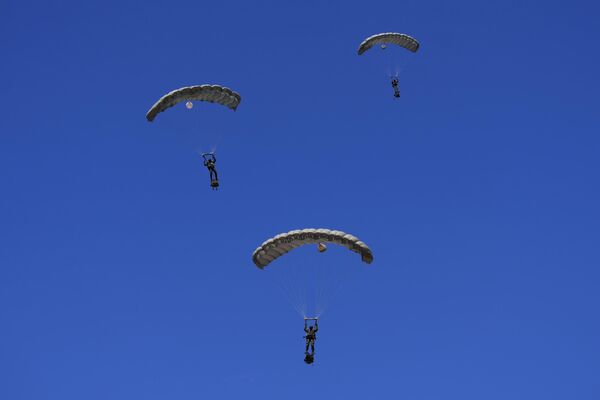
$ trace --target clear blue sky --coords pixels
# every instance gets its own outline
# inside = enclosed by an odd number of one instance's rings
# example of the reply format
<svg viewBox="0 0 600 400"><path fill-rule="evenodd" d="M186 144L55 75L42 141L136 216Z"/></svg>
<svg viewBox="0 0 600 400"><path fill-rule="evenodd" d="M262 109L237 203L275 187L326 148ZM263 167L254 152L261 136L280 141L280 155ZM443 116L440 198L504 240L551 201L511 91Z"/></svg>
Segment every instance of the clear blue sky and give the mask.
<svg viewBox="0 0 600 400"><path fill-rule="evenodd" d="M73 399L294 399L307 398L370 399L600 399L600 275L599 102L598 5L590 1L395 1L215 2L195 1L4 1L0 2L0 340L0 398L8 400ZM339 260L357 270L322 320L315 366L303 364L302 321L285 301L267 271L258 271L249 258L257 245L275 233L305 227L330 227L354 233L372 247L376 261L366 268L344 253ZM366 36L385 31L407 32L419 39L421 47L400 74L402 98L395 102L383 66L374 54L356 55L357 46ZM192 115L180 106L147 123L144 112L163 94L182 85L218 83L237 90L244 97L237 113L209 104L197 104ZM218 164L223 188L213 193L197 153L219 135Z"/></svg>

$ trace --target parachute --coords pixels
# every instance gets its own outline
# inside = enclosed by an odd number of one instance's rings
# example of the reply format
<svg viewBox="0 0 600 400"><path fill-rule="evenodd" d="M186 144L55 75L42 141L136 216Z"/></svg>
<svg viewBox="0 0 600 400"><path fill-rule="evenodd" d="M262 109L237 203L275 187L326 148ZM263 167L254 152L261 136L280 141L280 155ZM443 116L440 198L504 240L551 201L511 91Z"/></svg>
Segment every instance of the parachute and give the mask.
<svg viewBox="0 0 600 400"><path fill-rule="evenodd" d="M406 34L387 32L389 33L382 33L371 36L364 40L360 45L358 49L358 55L361 55L365 52L371 48L376 45L381 44L384 49L383 45L390 44L394 44L404 48L412 52L416 52L420 46L418 41L412 37Z"/></svg>
<svg viewBox="0 0 600 400"><path fill-rule="evenodd" d="M370 264L373 260L373 255L370 248L356 237L341 231L325 229L303 229L301 230L293 230L289 232L280 234L266 241L254 251L252 258L254 263L259 269L263 269L273 261L279 257L296 248L308 244L322 244L326 242L337 244L343 246L360 255L363 262Z"/></svg>
<svg viewBox="0 0 600 400"><path fill-rule="evenodd" d="M211 85L205 84L201 85L180 88L169 93L160 98L149 110L146 115L147 121L152 122L159 113L181 102L194 100L199 101L204 101L221 104L235 111L241 101L241 96L237 93L228 88L218 85ZM191 108L188 103L187 107Z"/></svg>

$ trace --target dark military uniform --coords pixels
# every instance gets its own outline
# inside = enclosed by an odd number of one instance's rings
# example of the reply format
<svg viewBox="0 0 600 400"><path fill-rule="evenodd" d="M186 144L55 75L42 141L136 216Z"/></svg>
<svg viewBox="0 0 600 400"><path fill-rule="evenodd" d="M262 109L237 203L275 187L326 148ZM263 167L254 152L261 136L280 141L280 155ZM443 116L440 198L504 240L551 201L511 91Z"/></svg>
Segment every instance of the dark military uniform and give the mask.
<svg viewBox="0 0 600 400"><path fill-rule="evenodd" d="M305 353L308 354L309 345L311 348L312 354L314 354L314 347L316 339L316 333L318 330L318 326L312 327L312 326L309 328L305 325L304 331L306 332L306 337L305 335L306 343Z"/></svg>

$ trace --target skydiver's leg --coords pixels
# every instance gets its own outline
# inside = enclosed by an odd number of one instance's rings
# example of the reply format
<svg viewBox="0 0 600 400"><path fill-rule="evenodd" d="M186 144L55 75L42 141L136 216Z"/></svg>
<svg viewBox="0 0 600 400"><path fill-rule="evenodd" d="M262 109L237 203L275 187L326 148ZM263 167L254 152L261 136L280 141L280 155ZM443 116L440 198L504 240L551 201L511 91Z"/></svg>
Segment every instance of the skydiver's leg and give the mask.
<svg viewBox="0 0 600 400"><path fill-rule="evenodd" d="M314 356L315 351L314 342L315 341L311 341L311 351Z"/></svg>
<svg viewBox="0 0 600 400"><path fill-rule="evenodd" d="M308 354L309 345L309 341L306 342L305 354Z"/></svg>

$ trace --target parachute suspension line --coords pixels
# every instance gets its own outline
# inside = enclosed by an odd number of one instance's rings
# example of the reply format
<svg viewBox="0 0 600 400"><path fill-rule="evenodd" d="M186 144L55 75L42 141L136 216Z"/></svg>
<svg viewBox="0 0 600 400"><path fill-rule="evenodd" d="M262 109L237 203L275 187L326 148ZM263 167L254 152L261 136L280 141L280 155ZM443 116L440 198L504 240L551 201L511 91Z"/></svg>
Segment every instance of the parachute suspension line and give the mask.
<svg viewBox="0 0 600 400"><path fill-rule="evenodd" d="M303 305L298 302L299 295L297 293L293 293L289 286L285 285L282 281L281 283L280 281L279 288L283 294L283 295L301 317L304 317L306 313L305 313Z"/></svg>
<svg viewBox="0 0 600 400"><path fill-rule="evenodd" d="M211 148L211 152L216 152L217 148L221 142L221 140L223 136L223 130L219 129L216 134L213 138L213 143L210 144Z"/></svg>
<svg viewBox="0 0 600 400"><path fill-rule="evenodd" d="M392 77L398 78L401 71L401 67L404 63L405 57L396 53L392 54L390 51L389 62L390 78L394 78Z"/></svg>
<svg viewBox="0 0 600 400"><path fill-rule="evenodd" d="M317 290L315 302L315 316L317 317L321 315L324 309L328 302L328 297L330 297L331 285L330 285L332 278L333 274L332 267L329 262L326 261L321 263L319 266L320 279L319 280L320 284Z"/></svg>
<svg viewBox="0 0 600 400"><path fill-rule="evenodd" d="M327 301L328 296L330 293L330 287L332 271L331 267L329 264L328 255L324 254L316 258L314 265L315 269L313 274L315 282L314 291L314 300L312 312L313 312L313 316L318 317Z"/></svg>
<svg viewBox="0 0 600 400"><path fill-rule="evenodd" d="M302 317L306 316L306 308L302 300L302 296L299 289L297 285L294 285L289 282L286 283L284 279L280 279L279 288L284 296L296 311Z"/></svg>
<svg viewBox="0 0 600 400"><path fill-rule="evenodd" d="M324 279L322 279L323 284L320 289L319 296L315 309L316 318L317 317L321 316L329 306L331 302L335 299L343 286L350 271L342 265L337 269L331 265L321 266L325 274Z"/></svg>
<svg viewBox="0 0 600 400"><path fill-rule="evenodd" d="M315 281L314 299L314 313L315 313L314 317L317 317L318 310L322 295L324 283L322 277L322 265L317 265L317 271L314 271L313 278Z"/></svg>
<svg viewBox="0 0 600 400"><path fill-rule="evenodd" d="M315 306L314 311L315 309L315 317L318 317L319 309L320 309L320 305L322 302L324 294L324 283L321 281L315 291L315 297L314 302Z"/></svg>
<svg viewBox="0 0 600 400"><path fill-rule="evenodd" d="M329 305L331 301L335 298L344 286L344 279L337 279L339 280L332 285L331 293L327 297L322 300L320 305L318 306L316 315L317 317L321 316Z"/></svg>
<svg viewBox="0 0 600 400"><path fill-rule="evenodd" d="M198 151L200 154L205 153L211 153L216 154L219 145L223 136L223 130L219 128L216 132L208 132L203 127L206 123L200 118L196 118L195 125L194 136L199 135L207 139L203 140L202 151Z"/></svg>
<svg viewBox="0 0 600 400"><path fill-rule="evenodd" d="M280 287L285 296L297 312L304 317L315 317L322 313L334 293L339 285L339 279L332 279L335 275L331 266L325 264L323 260L318 259L307 264L299 265L290 265L289 268L273 271L279 274Z"/></svg>
<svg viewBox="0 0 600 400"><path fill-rule="evenodd" d="M302 317L310 316L312 309L311 305L309 304L311 292L311 286L306 284L309 281L314 282L310 269L299 265L292 265L288 268L277 271L272 271L278 274L281 289L285 296L291 304Z"/></svg>

